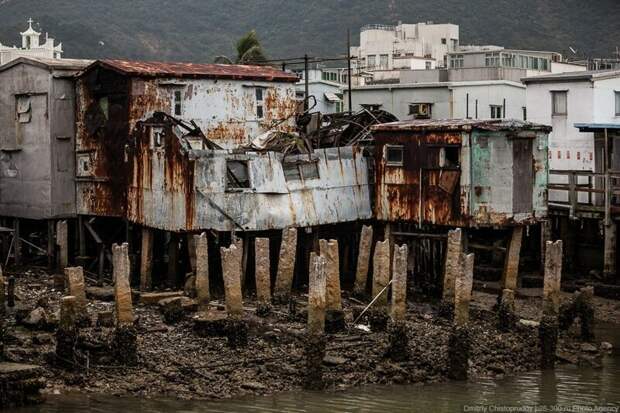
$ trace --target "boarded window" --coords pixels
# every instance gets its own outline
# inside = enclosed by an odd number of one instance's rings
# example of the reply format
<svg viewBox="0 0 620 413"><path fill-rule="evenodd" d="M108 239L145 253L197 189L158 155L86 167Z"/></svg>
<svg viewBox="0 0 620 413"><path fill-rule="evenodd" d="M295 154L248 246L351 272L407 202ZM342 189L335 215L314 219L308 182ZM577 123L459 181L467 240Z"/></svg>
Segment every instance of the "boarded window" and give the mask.
<svg viewBox="0 0 620 413"><path fill-rule="evenodd" d="M404 149L402 145L385 145L385 154L386 165L391 166L402 166L404 159Z"/></svg>
<svg viewBox="0 0 620 413"><path fill-rule="evenodd" d="M567 114L567 91L552 91L552 113L554 116L565 115Z"/></svg>
<svg viewBox="0 0 620 413"><path fill-rule="evenodd" d="M283 163L283 170L286 181L297 181L301 180L305 181L319 179L320 177L318 166L318 163L315 161L298 161L296 162L291 162Z"/></svg>
<svg viewBox="0 0 620 413"><path fill-rule="evenodd" d="M28 123L31 121L32 113L31 101L31 97L27 95L17 95L16 98L16 117L19 123Z"/></svg>
<svg viewBox="0 0 620 413"><path fill-rule="evenodd" d="M239 189L250 188L250 183L248 161L228 160L226 162L227 173L226 186L226 190L235 190Z"/></svg>

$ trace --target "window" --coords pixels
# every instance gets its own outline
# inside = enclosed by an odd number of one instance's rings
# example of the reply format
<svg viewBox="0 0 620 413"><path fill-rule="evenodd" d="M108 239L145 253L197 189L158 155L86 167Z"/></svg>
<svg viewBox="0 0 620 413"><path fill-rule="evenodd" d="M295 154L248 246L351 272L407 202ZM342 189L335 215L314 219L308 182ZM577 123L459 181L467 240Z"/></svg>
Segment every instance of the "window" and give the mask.
<svg viewBox="0 0 620 413"><path fill-rule="evenodd" d="M162 148L164 145L164 132L162 127L151 127L150 130L150 148L153 149Z"/></svg>
<svg viewBox="0 0 620 413"><path fill-rule="evenodd" d="M432 66L432 63L430 61L426 61L425 64L425 69L427 70L431 70Z"/></svg>
<svg viewBox="0 0 620 413"><path fill-rule="evenodd" d="M453 68L462 68L464 65L464 59L462 54L458 54L456 55L451 55L450 58L450 67Z"/></svg>
<svg viewBox="0 0 620 413"><path fill-rule="evenodd" d="M440 168L449 169L458 168L460 163L460 148L457 146L447 146L445 147L441 147L439 151L439 160L438 165Z"/></svg>
<svg viewBox="0 0 620 413"><path fill-rule="evenodd" d="M98 106L106 121L109 119L109 98L106 96L98 98Z"/></svg>
<svg viewBox="0 0 620 413"><path fill-rule="evenodd" d="M318 162L313 160L309 161L298 160L294 162L283 162L282 166L286 182L287 181L302 181L315 180L320 178L318 166Z"/></svg>
<svg viewBox="0 0 620 413"><path fill-rule="evenodd" d="M445 45L446 43L447 45L447 39L445 38L441 38L441 43Z"/></svg>
<svg viewBox="0 0 620 413"><path fill-rule="evenodd" d="M30 96L26 95L16 95L16 118L19 123L28 123L31 121L32 111L31 104L31 100Z"/></svg>
<svg viewBox="0 0 620 413"><path fill-rule="evenodd" d="M174 90L174 94L173 92L174 97L173 101L174 115L177 116L181 116L182 114L182 95L181 90Z"/></svg>
<svg viewBox="0 0 620 413"><path fill-rule="evenodd" d="M92 164L91 155L90 153L78 153L76 157L77 159L77 168L76 177L89 177L93 176Z"/></svg>
<svg viewBox="0 0 620 413"><path fill-rule="evenodd" d="M250 188L250 181L249 174L248 161L230 160L226 160L226 167L227 168L226 175L226 191L234 191L239 189Z"/></svg>
<svg viewBox="0 0 620 413"><path fill-rule="evenodd" d="M620 116L620 91L615 91L615 114L616 116Z"/></svg>
<svg viewBox="0 0 620 413"><path fill-rule="evenodd" d="M523 121L527 121L527 109L526 107L522 107L522 113Z"/></svg>
<svg viewBox="0 0 620 413"><path fill-rule="evenodd" d="M490 105L490 109L491 119L499 119L503 118L503 113L502 115L503 109L504 108L500 105Z"/></svg>
<svg viewBox="0 0 620 413"><path fill-rule="evenodd" d="M485 56L485 66L488 67L498 67L500 64L500 54L498 53L486 53Z"/></svg>
<svg viewBox="0 0 620 413"><path fill-rule="evenodd" d="M387 54L383 54L381 55L380 56L380 69L388 69L388 60L389 56Z"/></svg>
<svg viewBox="0 0 620 413"><path fill-rule="evenodd" d="M458 46L459 40L457 39L451 39L451 48L452 50L456 50Z"/></svg>
<svg viewBox="0 0 620 413"><path fill-rule="evenodd" d="M567 91L552 91L552 116L563 116L567 114Z"/></svg>
<svg viewBox="0 0 620 413"><path fill-rule="evenodd" d="M342 113L344 111L343 108L343 102L341 101L339 101L335 103L336 107L336 112L338 113Z"/></svg>
<svg viewBox="0 0 620 413"><path fill-rule="evenodd" d="M401 145L386 145L384 151L385 149L384 156L386 161L386 165L391 166L402 166L404 159L404 147Z"/></svg>
<svg viewBox="0 0 620 413"><path fill-rule="evenodd" d="M432 104L428 103L413 103L409 105L409 115L413 115L413 119L430 119L432 115Z"/></svg>
<svg viewBox="0 0 620 413"><path fill-rule="evenodd" d="M263 107L264 92L263 88L256 88L255 90L256 102L256 115L257 119L263 119L264 117L264 105Z"/></svg>
<svg viewBox="0 0 620 413"><path fill-rule="evenodd" d="M367 68L370 69L374 69L376 65L376 55L368 55L367 58Z"/></svg>

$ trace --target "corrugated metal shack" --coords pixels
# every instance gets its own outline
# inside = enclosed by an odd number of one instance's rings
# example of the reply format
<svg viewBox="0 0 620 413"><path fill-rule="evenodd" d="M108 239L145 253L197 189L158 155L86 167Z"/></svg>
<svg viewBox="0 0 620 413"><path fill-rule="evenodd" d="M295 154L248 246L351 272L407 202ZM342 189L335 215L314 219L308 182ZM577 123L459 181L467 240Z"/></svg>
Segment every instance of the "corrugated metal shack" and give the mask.
<svg viewBox="0 0 620 413"><path fill-rule="evenodd" d="M422 256L414 260L418 266L427 262L427 267L416 268L417 273L426 273L430 284L440 285L446 233L449 228L459 227L468 230L464 240L464 248L481 248L486 251L498 250L505 252L503 281L507 272L517 272L524 227L544 221L547 215L547 185L548 179L547 138L551 127L513 120L412 120L374 126L376 182L374 202L374 215L379 221L386 221L392 235L416 240L409 250ZM493 230L509 229L505 248L497 244L485 246L473 239L473 233L482 234L483 241L493 238ZM495 234L506 234L505 230Z"/></svg>
<svg viewBox="0 0 620 413"><path fill-rule="evenodd" d="M19 58L0 67L0 206L2 249L3 264L7 255L11 254L17 263L21 263L22 248L34 249L37 253L46 252L50 264L53 264L55 227L53 220L76 216L74 175L75 115L75 82L73 76L92 61L67 59ZM42 220L47 220L47 246L41 246L40 234L36 239L29 236L31 232L46 232L38 230Z"/></svg>
<svg viewBox="0 0 620 413"><path fill-rule="evenodd" d="M547 209L546 188L548 175L547 148L547 137L550 127L511 120L476 121L472 120L420 120L397 122L374 126L376 178L376 193L375 216L380 220L396 222L401 221L458 227L496 227L534 223L546 217Z"/></svg>
<svg viewBox="0 0 620 413"><path fill-rule="evenodd" d="M75 190L73 180L74 176L75 112L74 75L88 65L91 61L66 59L61 60L20 58L0 67L0 216L6 216L39 220L75 216Z"/></svg>
<svg viewBox="0 0 620 413"><path fill-rule="evenodd" d="M294 83L298 80L295 75L264 66L140 62L101 60L92 64L79 76L77 85L79 109L77 119L77 200L79 214L125 217L128 209L135 210L127 196L126 188L133 169L132 159L126 151L137 124L148 119L156 112L163 112L194 122L210 140L222 147L229 148L248 143L249 139L271 129L277 123L280 130L288 130L293 122L287 121L296 110ZM162 151L158 148L148 150L157 155L168 167L166 175L173 180L167 184L177 184L179 179L186 183L191 172L186 160L172 158L174 151Z"/></svg>

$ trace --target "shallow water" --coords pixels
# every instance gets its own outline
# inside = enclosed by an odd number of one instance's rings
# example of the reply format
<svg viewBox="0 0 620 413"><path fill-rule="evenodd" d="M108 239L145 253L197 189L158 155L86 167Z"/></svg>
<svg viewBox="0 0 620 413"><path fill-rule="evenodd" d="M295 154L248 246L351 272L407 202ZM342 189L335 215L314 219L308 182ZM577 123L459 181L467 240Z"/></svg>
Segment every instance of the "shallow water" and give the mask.
<svg viewBox="0 0 620 413"><path fill-rule="evenodd" d="M88 412L98 413L125 412L186 412L190 413L215 412L231 413L236 412L385 412L450 412L475 411L464 406L497 405L544 405L551 406L596 405L620 405L620 327L608 326L599 330L597 338L611 342L616 350L611 356L604 356L602 369L562 365L552 371L537 371L500 379L482 379L465 383L454 382L428 385L386 386L367 387L339 392L299 392L279 394L274 396L246 398L213 402L190 402L167 400L145 400L129 398L117 398L110 396L88 396L78 395L50 396L46 405L13 410L13 412L67 413Z"/></svg>

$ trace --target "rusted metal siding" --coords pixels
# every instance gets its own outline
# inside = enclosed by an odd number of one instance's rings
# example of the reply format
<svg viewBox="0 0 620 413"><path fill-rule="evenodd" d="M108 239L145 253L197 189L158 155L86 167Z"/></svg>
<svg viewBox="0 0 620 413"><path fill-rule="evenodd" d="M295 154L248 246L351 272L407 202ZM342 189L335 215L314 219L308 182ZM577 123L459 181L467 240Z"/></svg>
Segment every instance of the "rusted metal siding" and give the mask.
<svg viewBox="0 0 620 413"><path fill-rule="evenodd" d="M443 170L435 163L439 150L442 145L462 145L462 136L460 132L441 133L375 132L376 190L375 214L378 219L393 221L411 221L441 225L465 225L464 217L466 205L461 199L460 178L462 172L458 169ZM386 162L385 155L386 145L403 145L403 166L391 166Z"/></svg>
<svg viewBox="0 0 620 413"><path fill-rule="evenodd" d="M378 219L390 221L406 221L423 224L467 227L484 226L498 227L534 223L545 217L547 209L545 188L548 171L546 156L548 131L543 127L534 126L529 130L527 124L508 123L501 127L497 124L484 124L482 129L468 121L438 121L431 121L427 124L422 121L409 125L402 123L379 125L374 132L376 147L375 151L376 181L375 214ZM513 143L528 139L529 160L515 167L533 168L523 173L531 178L529 185L516 185L515 180ZM439 167L437 160L440 147L459 147L459 167ZM386 151L389 145L403 146L403 165L390 165L386 158ZM523 207L523 203L528 205L527 211Z"/></svg>
<svg viewBox="0 0 620 413"><path fill-rule="evenodd" d="M175 199L169 205L182 203L181 196L189 196L191 184L187 170L192 170L186 159L173 150L155 151L154 164L149 164L152 155L147 152L148 131L143 124L157 111L175 115L175 93L181 91L180 118L193 121L200 127L208 138L225 148L237 147L277 125L278 130L288 131L293 128L293 115L297 108L293 84L289 81L268 82L272 69L260 72L253 81L247 69L244 76L222 76L207 78L180 73L177 77L161 77L162 73L151 76L130 76L101 62L93 65L80 76L78 85L77 149L76 156L78 165L77 182L78 211L81 215L126 216L141 222L142 188ZM167 209L165 214L169 215L170 227L192 228L193 213L186 216L174 209ZM134 174L152 171L150 180L146 181ZM90 162L89 171L85 174L79 167L82 162ZM263 90L263 100L257 101L256 88ZM259 118L257 111L260 104L263 116ZM154 200L154 208L163 205ZM171 136L168 130L167 139Z"/></svg>

